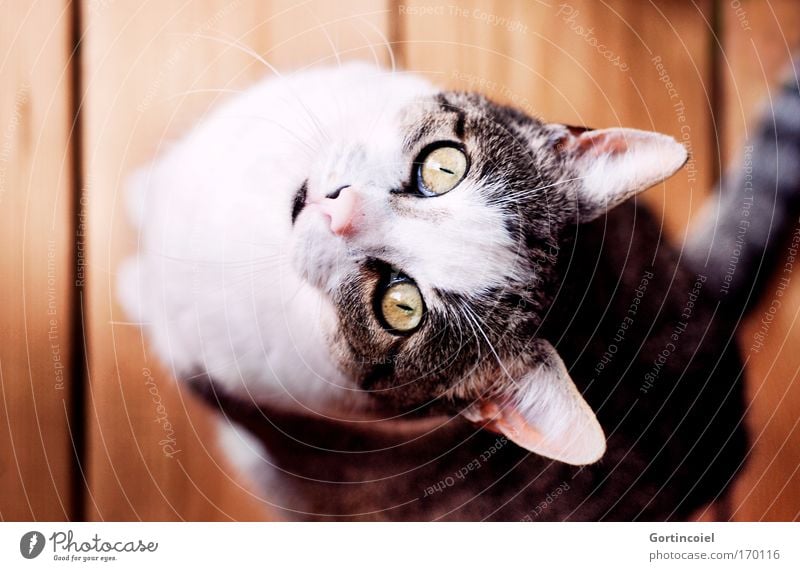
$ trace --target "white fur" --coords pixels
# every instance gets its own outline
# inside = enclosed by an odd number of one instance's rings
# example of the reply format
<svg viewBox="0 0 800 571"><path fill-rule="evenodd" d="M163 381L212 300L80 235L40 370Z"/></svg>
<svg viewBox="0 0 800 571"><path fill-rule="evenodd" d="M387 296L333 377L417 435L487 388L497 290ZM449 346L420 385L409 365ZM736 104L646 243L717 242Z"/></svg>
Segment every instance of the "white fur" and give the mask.
<svg viewBox="0 0 800 571"><path fill-rule="evenodd" d="M387 260L413 276L426 296L435 287L470 291L501 283L516 264L498 214L479 202L475 190L467 187L430 201L416 200L412 208L442 212L436 224L411 216L400 216L389 207L389 190L407 175L410 164L401 155L400 114L412 101L435 91L427 82L410 75L385 72L361 63L338 68L320 69L263 81L220 107L164 155L134 176L130 203L139 231L138 252L120 268L120 296L127 311L144 324L154 347L179 378L206 372L229 393L287 408L310 409L332 415L350 414L365 401L328 355L326 337L337 328L335 312L326 293L355 267L352 254L390 243L396 259ZM307 178L310 199L320 198L341 184L350 184L363 203L359 232L353 237L335 236L322 213L306 208L292 227L290 215L293 196Z"/></svg>
<svg viewBox="0 0 800 571"><path fill-rule="evenodd" d="M248 431L232 423L227 418L219 418L217 422L217 435L219 448L224 451L229 462L240 474L245 474L252 480L248 483L259 493L277 488L277 484L274 480L275 472L275 463L269 455L262 443Z"/></svg>

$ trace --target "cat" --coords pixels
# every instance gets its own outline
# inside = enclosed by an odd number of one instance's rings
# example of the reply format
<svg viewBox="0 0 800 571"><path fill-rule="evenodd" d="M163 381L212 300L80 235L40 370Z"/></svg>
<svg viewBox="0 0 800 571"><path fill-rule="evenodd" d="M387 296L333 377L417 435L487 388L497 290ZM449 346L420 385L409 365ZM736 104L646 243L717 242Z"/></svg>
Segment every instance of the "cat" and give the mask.
<svg viewBox="0 0 800 571"><path fill-rule="evenodd" d="M222 450L259 486L271 518L337 520L683 520L711 502L722 501L747 457L743 363L736 341L737 325L760 299L796 217L800 160L800 96L794 76L774 102L775 116L761 120L746 165L725 176L685 246L669 244L652 212L633 196L677 173L687 160L687 150L670 136L625 128L592 129L547 123L477 94L441 90L419 76L355 63L266 79L224 103L169 150L134 175L128 195L140 247L119 271L120 300L176 377L218 412ZM748 200L748 231L740 232L743 204Z"/></svg>

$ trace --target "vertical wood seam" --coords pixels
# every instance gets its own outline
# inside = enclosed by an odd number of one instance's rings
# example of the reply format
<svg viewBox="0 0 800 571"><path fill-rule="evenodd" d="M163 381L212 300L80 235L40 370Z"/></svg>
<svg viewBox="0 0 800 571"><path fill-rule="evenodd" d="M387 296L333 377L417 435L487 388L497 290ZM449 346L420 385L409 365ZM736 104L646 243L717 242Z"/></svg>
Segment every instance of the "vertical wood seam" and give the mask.
<svg viewBox="0 0 800 571"><path fill-rule="evenodd" d="M389 41L395 60L397 67L404 71L407 60L405 38L404 19L400 17L399 11L400 3L405 0L389 0L388 4L390 11L388 19Z"/></svg>
<svg viewBox="0 0 800 571"><path fill-rule="evenodd" d="M84 141L81 108L83 94L82 71L82 42L83 24L80 0L71 0L70 38L70 57L67 64L70 68L69 109L72 121L69 143L72 174L72 211L71 222L72 250L71 283L74 289L70 299L71 325L71 366L72 380L70 388L70 404L67 412L69 437L73 450L70 472L71 520L84 522L86 513L86 482L83 468L86 457L85 385L86 381L85 346L82 304L85 288L78 278L79 242L84 175L83 168L83 145Z"/></svg>
<svg viewBox="0 0 800 571"><path fill-rule="evenodd" d="M725 101L722 82L723 54L725 47L725 29L722 14L721 0L712 0L711 7L711 30L709 36L709 48L710 86L710 97L712 105L710 112L712 128L709 133L711 151L710 156L712 163L710 167L714 177L714 185L722 178L724 165L722 157L724 156L727 127L725 123Z"/></svg>

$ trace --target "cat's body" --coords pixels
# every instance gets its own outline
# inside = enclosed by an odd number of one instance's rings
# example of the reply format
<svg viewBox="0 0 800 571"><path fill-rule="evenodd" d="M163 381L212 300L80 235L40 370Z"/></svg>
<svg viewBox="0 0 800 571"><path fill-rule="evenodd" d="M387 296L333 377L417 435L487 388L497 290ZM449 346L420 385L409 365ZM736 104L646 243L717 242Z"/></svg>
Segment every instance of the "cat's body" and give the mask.
<svg viewBox="0 0 800 571"><path fill-rule="evenodd" d="M659 224L644 207L625 203L607 216L586 226L580 239L566 251L573 267L544 325L609 436L607 455L595 465L576 467L546 459L521 449L496 433L478 430L458 416L441 424L419 421L419 427L356 425L239 406L221 397L223 410L260 436L268 451L262 470L273 462L281 474L267 485L273 503L281 517L339 519L422 520L432 519L563 520L641 520L684 519L721 493L743 462L746 451L742 370L732 323L717 313L702 283L695 301L696 274L676 266L679 252L659 238ZM206 387L205 396L214 407L220 404ZM681 317L692 301L691 317ZM668 354L659 366L661 352Z"/></svg>
<svg viewBox="0 0 800 571"><path fill-rule="evenodd" d="M492 209L475 216L478 202L454 204L456 220L470 219L476 240L450 224L450 213L412 211L420 205L445 204L443 195L389 206L396 215L409 217L381 227L393 265L407 264L427 306L419 332L401 335L388 329L392 350L378 350L384 333L359 306L347 263L373 265L370 222L386 214L367 205L355 220L355 237L335 226L341 211L326 213L340 250L331 258L308 208L322 174L315 174L315 154L296 135L314 140L349 125L344 140L366 137L375 143L355 153L332 154L333 165L321 173L337 173L336 161L381 152L389 171L407 163L385 141L411 136L398 132L392 117L416 98L438 97L444 111L464 104L452 130L468 137L503 138L473 126L483 113L534 146L534 163L544 179L512 181L498 191L531 198L525 187L550 188L568 179L549 152L586 152L585 134L534 124L530 135L523 115L460 96L438 96L427 83L403 75L380 79L368 68L312 72L299 78L324 77L318 108L303 90L307 108L294 118L273 107L289 96L284 85L252 89L250 103L228 105L145 176L144 248L126 276L123 296L147 327L162 357L223 416L224 443L234 459L262 487L274 515L303 519L490 519L511 520L682 519L725 493L746 456L744 374L735 335L744 310L747 286L763 287L765 271L752 273L755 261L741 258L737 290L724 293L721 254L709 265L702 240L685 256L665 240L658 223L643 205L631 202L606 210L554 193L554 231L539 221L523 230L531 286L505 255L505 240L516 233L510 214L501 233ZM463 201L479 166L481 181L528 159L521 155L507 165L489 150L471 151L472 170L447 197ZM468 304L478 315L448 332L437 307L473 288L482 293ZM599 421L608 443L604 455L582 399L569 392L537 392L519 380L536 360L531 387L558 385L571 377ZM342 112L354 80L367 82L356 116ZM399 239L432 250L418 259L395 255L390 246ZM785 207L797 181L779 181L766 199ZM266 107L271 127L252 122L230 125L231 118ZM297 243L301 230L314 238L303 244L325 270L298 260ZM275 136L258 162L244 150L267 135ZM439 244L424 243L420 223L433 216ZM639 145L613 139L603 160ZM669 174L635 176L638 191ZM774 252L778 242L769 231L753 234ZM548 430L571 437L569 447L540 434ZM518 395L527 391L549 407L544 411ZM447 335L415 339L434 324ZM632 193L617 184L620 198L605 198L608 208ZM414 343L454 358L428 358ZM491 385L505 376L518 379L502 391ZM381 292L381 278L367 278L367 291ZM453 372L414 373L444 363ZM384 184L373 172L359 188ZM222 164L235 176L221 176L209 163ZM552 151L539 131L557 134ZM192 205L193 196L214 202L213 207ZM580 169L581 154L563 163ZM344 203L337 190L325 205ZM521 217L526 224L539 215L530 210ZM290 260L276 254L291 243ZM211 148L206 165L197 148ZM498 275L512 284L496 290ZM656 159L641 153L637 165ZM369 334L348 329L351 320ZM230 161L213 155L226 148ZM320 115L333 122L314 126ZM253 439L228 424L247 428ZM603 187L584 197L594 201ZM286 151L296 159L288 169ZM480 266L459 269L477 259ZM424 120L435 131L436 120Z"/></svg>

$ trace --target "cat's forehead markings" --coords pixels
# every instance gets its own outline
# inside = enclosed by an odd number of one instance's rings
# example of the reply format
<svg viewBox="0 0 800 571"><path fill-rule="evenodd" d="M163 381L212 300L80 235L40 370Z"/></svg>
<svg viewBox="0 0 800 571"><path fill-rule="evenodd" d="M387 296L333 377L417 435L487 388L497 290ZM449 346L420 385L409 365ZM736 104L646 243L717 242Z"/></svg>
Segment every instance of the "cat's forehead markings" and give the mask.
<svg viewBox="0 0 800 571"><path fill-rule="evenodd" d="M444 94L439 94L437 97L441 111L455 116L452 128L454 134L459 140L463 140L465 133L466 114L463 108L460 107L449 102Z"/></svg>
<svg viewBox="0 0 800 571"><path fill-rule="evenodd" d="M416 121L410 129L410 131L403 141L403 151L406 153L410 153L418 147L421 140L427 139L434 130L432 123L424 120Z"/></svg>
<svg viewBox="0 0 800 571"><path fill-rule="evenodd" d="M439 94L436 98L437 107L427 110L414 120L408 134L403 141L403 148L406 153L411 152L419 148L420 142L433 139L435 135L440 138L447 138L451 136L458 140L463 140L465 134L466 116L464 109L448 102L444 94Z"/></svg>

